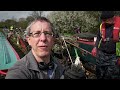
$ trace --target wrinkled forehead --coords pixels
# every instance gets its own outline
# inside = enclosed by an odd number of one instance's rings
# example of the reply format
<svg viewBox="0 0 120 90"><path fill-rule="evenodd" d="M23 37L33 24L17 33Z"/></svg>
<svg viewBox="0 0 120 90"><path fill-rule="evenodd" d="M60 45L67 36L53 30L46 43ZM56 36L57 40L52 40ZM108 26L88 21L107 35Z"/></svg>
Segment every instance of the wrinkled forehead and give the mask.
<svg viewBox="0 0 120 90"><path fill-rule="evenodd" d="M32 30L30 31L37 31L40 30L38 31L43 30L52 31L52 28L49 22L43 21L37 21L32 24L30 29Z"/></svg>

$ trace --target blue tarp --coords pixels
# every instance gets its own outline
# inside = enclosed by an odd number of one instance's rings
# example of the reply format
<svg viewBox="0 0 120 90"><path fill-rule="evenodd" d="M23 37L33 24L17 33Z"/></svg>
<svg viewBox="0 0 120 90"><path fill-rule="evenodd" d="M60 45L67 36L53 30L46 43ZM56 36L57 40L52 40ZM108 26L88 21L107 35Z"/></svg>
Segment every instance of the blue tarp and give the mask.
<svg viewBox="0 0 120 90"><path fill-rule="evenodd" d="M15 51L14 50L6 38L2 32L0 32L0 70L3 70L8 69L13 66L13 64L17 61L17 57Z"/></svg>

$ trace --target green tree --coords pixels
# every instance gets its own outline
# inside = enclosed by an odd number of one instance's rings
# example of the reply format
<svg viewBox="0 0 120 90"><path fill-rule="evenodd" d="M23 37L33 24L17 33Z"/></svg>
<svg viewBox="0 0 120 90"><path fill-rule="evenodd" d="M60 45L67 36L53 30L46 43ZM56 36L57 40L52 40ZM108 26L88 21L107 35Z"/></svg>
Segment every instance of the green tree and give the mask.
<svg viewBox="0 0 120 90"><path fill-rule="evenodd" d="M26 28L28 23L27 24L26 18L20 18L18 23L18 27L22 27L20 28L25 29Z"/></svg>
<svg viewBox="0 0 120 90"><path fill-rule="evenodd" d="M4 23L9 29L12 24L14 27L17 25L17 21L11 19L7 19L7 21L6 19Z"/></svg>
<svg viewBox="0 0 120 90"><path fill-rule="evenodd" d="M53 11L55 12L51 12L48 16L48 17L52 22L58 31L59 32L63 34L63 33L67 33L74 34L74 30L76 27L80 27L82 32L89 32L96 33L99 25L99 18L100 12L98 11Z"/></svg>
<svg viewBox="0 0 120 90"><path fill-rule="evenodd" d="M28 23L34 20L35 19L31 16L28 16L26 19L26 20Z"/></svg>

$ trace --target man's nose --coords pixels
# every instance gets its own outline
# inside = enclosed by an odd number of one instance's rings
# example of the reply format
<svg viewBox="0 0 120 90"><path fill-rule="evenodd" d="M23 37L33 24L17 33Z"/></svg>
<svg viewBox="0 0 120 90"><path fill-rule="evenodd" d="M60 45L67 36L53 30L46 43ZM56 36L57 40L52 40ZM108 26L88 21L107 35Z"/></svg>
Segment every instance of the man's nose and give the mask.
<svg viewBox="0 0 120 90"><path fill-rule="evenodd" d="M45 34L43 33L41 33L40 37L39 37L41 41L45 41L47 38Z"/></svg>

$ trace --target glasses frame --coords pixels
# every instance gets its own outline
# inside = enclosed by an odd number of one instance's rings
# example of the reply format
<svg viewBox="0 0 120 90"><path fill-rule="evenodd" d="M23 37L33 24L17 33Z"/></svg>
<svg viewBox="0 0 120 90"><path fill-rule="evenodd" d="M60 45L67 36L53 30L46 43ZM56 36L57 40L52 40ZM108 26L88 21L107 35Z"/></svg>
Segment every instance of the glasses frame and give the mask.
<svg viewBox="0 0 120 90"><path fill-rule="evenodd" d="M51 37L51 36L54 36L53 32L45 31L44 32L41 32L41 31L33 31L33 32L29 33L29 36L32 36L33 38L37 38L40 37L42 33L44 33L44 34L46 37ZM35 36L36 33L36 36ZM39 34L38 33L39 33ZM38 35L37 34L38 34Z"/></svg>

